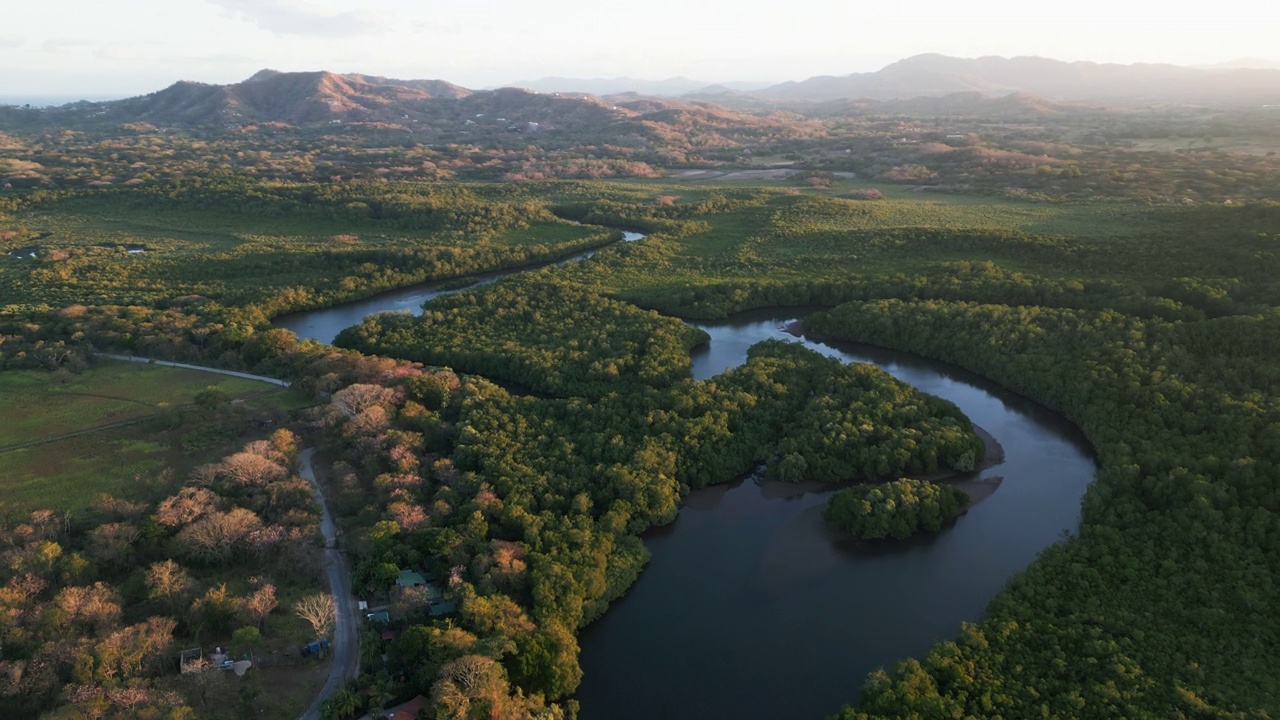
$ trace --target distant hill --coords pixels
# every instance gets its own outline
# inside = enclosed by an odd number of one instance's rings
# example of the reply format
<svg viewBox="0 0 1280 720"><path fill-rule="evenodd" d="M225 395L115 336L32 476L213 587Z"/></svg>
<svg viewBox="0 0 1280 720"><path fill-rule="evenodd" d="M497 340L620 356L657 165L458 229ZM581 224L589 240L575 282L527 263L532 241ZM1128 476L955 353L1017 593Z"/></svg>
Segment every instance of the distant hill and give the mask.
<svg viewBox="0 0 1280 720"><path fill-rule="evenodd" d="M329 72L282 72L264 69L241 83L218 85L181 81L156 93L103 104L113 117L163 124L207 124L213 122L281 122L291 124L308 124L335 120L392 122L404 118L406 108L439 98L456 100L472 95L471 90L440 80L397 80L357 74L337 74Z"/></svg>
<svg viewBox="0 0 1280 720"><path fill-rule="evenodd" d="M680 77L675 77L662 80L646 80L626 77L585 79L581 78L545 77L537 80L523 81L510 84L514 87L545 93L562 92L598 95L609 95L628 93L665 97L673 97L698 92L707 92L709 88L719 88L711 92L730 90L749 91L764 88L769 83L757 82L735 82L715 83Z"/></svg>
<svg viewBox="0 0 1280 720"><path fill-rule="evenodd" d="M806 109L806 114L817 116L842 117L865 115L900 115L918 117L975 117L1011 120L1039 118L1091 109L1087 106L1054 102L1028 93L1016 92L1005 95L991 96L979 92L969 91L937 96L923 96L905 99L883 100L843 98L812 105Z"/></svg>
<svg viewBox="0 0 1280 720"><path fill-rule="evenodd" d="M778 84L753 93L758 97L782 101L825 101L844 98L866 98L884 100L946 95L959 92L976 92L991 96L1022 92L1055 100L1078 101L1194 102L1280 102L1280 71L1261 69L1201 69L1159 64L1118 65L1087 62L1067 62L1035 57L965 59L927 53L895 62L876 72L814 77L803 81Z"/></svg>
<svg viewBox="0 0 1280 720"><path fill-rule="evenodd" d="M1258 58L1241 58L1233 60L1207 65L1194 66L1203 69L1214 69L1218 70L1231 69L1257 69L1280 70L1280 61L1262 59Z"/></svg>
<svg viewBox="0 0 1280 720"><path fill-rule="evenodd" d="M440 80L399 80L365 75L264 70L239 83L217 85L183 81L148 95L99 103L81 102L45 109L0 108L0 129L66 128L109 129L135 125L224 131L259 126L306 128L368 127L375 130L410 134L419 142L450 142L511 137L511 142L534 142L552 146L600 143L644 149L680 146L694 136L702 147L735 145L741 140L766 135L781 137L804 133L812 121L787 112L762 116L727 109L711 103L628 93L603 98L587 94L534 92L522 89L472 90ZM529 134L528 139L514 140L516 134Z"/></svg>

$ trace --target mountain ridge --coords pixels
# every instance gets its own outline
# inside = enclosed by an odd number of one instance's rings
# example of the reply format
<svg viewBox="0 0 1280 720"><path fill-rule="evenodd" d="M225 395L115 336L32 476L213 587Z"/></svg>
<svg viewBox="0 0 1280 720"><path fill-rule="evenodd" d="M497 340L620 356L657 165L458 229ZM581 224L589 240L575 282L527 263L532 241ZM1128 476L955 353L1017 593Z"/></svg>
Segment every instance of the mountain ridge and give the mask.
<svg viewBox="0 0 1280 720"><path fill-rule="evenodd" d="M1026 92L1053 101L1225 102L1253 102L1280 97L1280 70L1245 68L1204 69L1157 63L1117 64L1086 61L1067 62L1034 56L961 58L932 53L903 58L877 71L839 76L819 76L777 84L751 94L771 100L817 102L850 98L896 100L961 92L980 92L991 96Z"/></svg>

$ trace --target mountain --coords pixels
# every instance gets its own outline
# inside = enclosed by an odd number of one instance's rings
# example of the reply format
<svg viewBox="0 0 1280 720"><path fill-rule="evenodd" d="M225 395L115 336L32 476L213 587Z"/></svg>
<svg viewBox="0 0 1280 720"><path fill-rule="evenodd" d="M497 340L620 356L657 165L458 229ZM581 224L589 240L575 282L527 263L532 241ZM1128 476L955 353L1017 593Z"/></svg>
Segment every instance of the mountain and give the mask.
<svg viewBox="0 0 1280 720"><path fill-rule="evenodd" d="M818 117L849 117L865 115L898 115L914 117L966 117L1011 120L1025 119L1029 120L1091 109L1086 106L1052 102L1038 96L1020 92L994 96L974 91L967 91L938 96L921 96L904 99L882 100L845 98L812 104L805 109L805 114Z"/></svg>
<svg viewBox="0 0 1280 720"><path fill-rule="evenodd" d="M814 77L803 81L778 84L753 93L759 97L781 101L823 101L844 98L867 98L884 100L943 95L959 92L976 92L991 96L1022 92L1058 101L1203 102L1280 102L1280 71L1260 69L1201 69L1159 64L1118 65L1087 62L1067 62L1037 57L984 57L967 59L927 53L895 62L876 72Z"/></svg>
<svg viewBox="0 0 1280 720"><path fill-rule="evenodd" d="M764 88L768 83L754 82L736 82L714 83L681 77L674 77L663 80L646 80L626 77L589 79L557 77L545 77L537 80L516 82L510 86L545 93L561 92L600 95L610 95L626 93L666 97L674 97L696 92L705 92L708 87L719 87L725 90L749 91Z"/></svg>
<svg viewBox="0 0 1280 720"><path fill-rule="evenodd" d="M478 142L555 147L602 144L645 151L688 146L731 147L753 138L803 136L812 132L813 121L790 113L773 113L763 116L730 110L711 103L630 93L605 97L566 93L538 93L522 89L472 90L438 80L398 80L365 75L264 70L239 83L216 85L184 81L148 95L101 103L79 102L53 108L33 109L0 107L0 129L25 130L63 128L115 131L121 127L182 128L214 133L291 128L405 133L420 143Z"/></svg>
<svg viewBox="0 0 1280 720"><path fill-rule="evenodd" d="M187 124L273 122L308 124L335 120L393 122L404 117L406 107L440 98L457 100L469 96L473 91L439 80L397 80L358 74L337 74L329 72L281 72L264 69L241 83L218 85L181 81L163 90L143 96L101 104L113 117L163 124Z"/></svg>
<svg viewBox="0 0 1280 720"><path fill-rule="evenodd" d="M1203 69L1225 70L1230 69L1257 69L1280 70L1280 61L1269 60L1258 58L1241 58L1237 59L1208 65L1194 66Z"/></svg>

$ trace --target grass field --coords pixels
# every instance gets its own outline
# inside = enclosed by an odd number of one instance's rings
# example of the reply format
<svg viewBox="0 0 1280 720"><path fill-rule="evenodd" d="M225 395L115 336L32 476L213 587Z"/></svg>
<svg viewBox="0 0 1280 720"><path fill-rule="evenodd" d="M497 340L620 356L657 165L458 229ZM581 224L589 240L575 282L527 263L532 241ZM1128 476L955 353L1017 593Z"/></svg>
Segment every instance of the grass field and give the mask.
<svg viewBox="0 0 1280 720"><path fill-rule="evenodd" d="M191 404L196 393L215 385L232 399L269 390L271 386L254 381L189 370L125 363L108 363L60 382L41 371L12 371L0 373L0 395L8 409L8 421L0 429L0 448L88 429L96 426L149 417L165 409Z"/></svg>
<svg viewBox="0 0 1280 720"><path fill-rule="evenodd" d="M50 509L73 510L85 507L99 492L127 496L168 467L181 473L228 450L246 433L274 426L288 410L306 403L300 394L282 391L268 384L196 371L125 363L108 363L60 383L47 373L32 371L0 372L0 397L6 408L6 421L0 431L0 503L8 510ZM195 393L214 385L236 401L216 410L190 408ZM55 437L49 442L13 447Z"/></svg>

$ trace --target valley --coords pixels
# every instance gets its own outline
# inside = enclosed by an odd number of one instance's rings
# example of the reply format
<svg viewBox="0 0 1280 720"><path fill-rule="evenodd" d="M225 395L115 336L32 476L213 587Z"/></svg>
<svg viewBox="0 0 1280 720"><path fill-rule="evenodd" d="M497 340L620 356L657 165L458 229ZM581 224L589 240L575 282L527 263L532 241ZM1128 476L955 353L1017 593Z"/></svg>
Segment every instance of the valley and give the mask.
<svg viewBox="0 0 1280 720"><path fill-rule="evenodd" d="M873 73L704 97L540 93L349 73L264 71L227 86L185 82L130 100L0 110L0 394L9 410L0 516L0 716L44 718L296 718L309 706L323 720L347 720L415 701L437 718L772 717L1266 717L1276 712L1280 615L1270 599L1280 565L1277 326L1280 210L1272 117L1229 79L1156 67L1032 63L1019 62L925 56ZM842 536L822 524L833 490L904 479L894 492L955 501L908 539L914 505L876 500L880 530ZM278 385L145 363L178 362L275 379ZM243 679L186 653L252 662ZM1151 82L1151 96L1112 103L1134 81ZM356 633L334 619L362 600ZM1065 84L1075 75L1095 77L1093 96Z"/></svg>

